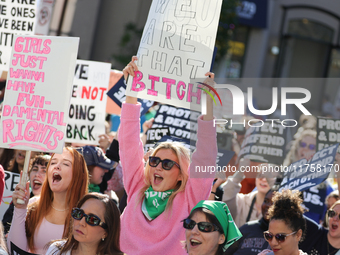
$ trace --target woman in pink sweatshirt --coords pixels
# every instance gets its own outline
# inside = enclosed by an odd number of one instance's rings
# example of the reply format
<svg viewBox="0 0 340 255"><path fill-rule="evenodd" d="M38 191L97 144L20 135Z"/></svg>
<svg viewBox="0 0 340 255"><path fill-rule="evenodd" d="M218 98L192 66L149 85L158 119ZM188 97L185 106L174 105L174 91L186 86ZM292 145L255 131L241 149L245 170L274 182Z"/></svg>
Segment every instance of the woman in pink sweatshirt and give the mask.
<svg viewBox="0 0 340 255"><path fill-rule="evenodd" d="M200 201L208 198L214 177L214 173L201 172L197 170L209 166L215 167L217 154L216 131L213 122L213 99L207 96L207 114L199 117L198 124L196 150L191 157L191 165L189 152L183 145L176 143L161 143L153 152L144 168L144 157L143 145L140 139L140 105L134 97L126 96L126 102L122 105L121 122L118 136L119 142L124 184L128 197L128 203L121 218L122 223L121 236L121 249L127 254L137 255L142 254L170 254L187 254L180 242L185 240L185 233L181 221L187 217L194 206ZM134 56L131 62L123 69L125 80L129 74L134 77L138 68L134 62L138 59ZM213 79L207 78L206 83L213 84L214 73L206 73Z"/></svg>

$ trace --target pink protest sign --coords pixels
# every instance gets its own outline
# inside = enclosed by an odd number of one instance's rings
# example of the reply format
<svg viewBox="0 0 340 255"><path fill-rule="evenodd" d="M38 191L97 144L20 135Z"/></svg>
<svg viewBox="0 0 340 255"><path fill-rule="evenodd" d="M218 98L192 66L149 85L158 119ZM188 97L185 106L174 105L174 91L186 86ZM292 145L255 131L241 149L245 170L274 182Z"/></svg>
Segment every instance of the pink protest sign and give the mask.
<svg viewBox="0 0 340 255"><path fill-rule="evenodd" d="M200 111L201 97L203 95L198 87L197 81L203 81L206 73L210 70L218 25L222 2L221 0L199 0L185 1L169 0L167 1L153 1L151 5L147 21L144 28L137 55L138 59L137 65L139 69L134 79L129 78L126 93L128 95L191 109Z"/></svg>
<svg viewBox="0 0 340 255"><path fill-rule="evenodd" d="M24 36L16 35L14 39L13 47L10 62L1 121L1 129L0 147L26 150L52 152L61 153L64 145L66 126L70 100L71 96L74 71L78 49L79 38L63 37L29 36Z"/></svg>

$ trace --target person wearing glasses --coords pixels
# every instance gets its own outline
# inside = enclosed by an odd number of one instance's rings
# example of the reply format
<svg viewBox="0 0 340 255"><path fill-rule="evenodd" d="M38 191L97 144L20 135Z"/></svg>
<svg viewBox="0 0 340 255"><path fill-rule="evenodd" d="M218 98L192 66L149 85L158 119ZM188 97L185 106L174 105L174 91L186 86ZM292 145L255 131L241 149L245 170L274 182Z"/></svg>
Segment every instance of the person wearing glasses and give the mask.
<svg viewBox="0 0 340 255"><path fill-rule="evenodd" d="M185 229L185 237L186 235L185 247L189 255L194 255L198 254L205 255L223 255L226 250L236 241L242 237L242 235L234 222L227 206L224 202L207 200L202 200L192 209L188 218L183 220L183 226Z"/></svg>
<svg viewBox="0 0 340 255"><path fill-rule="evenodd" d="M265 250L258 254L263 255L265 254L270 255L308 255L299 249L299 242L302 240L306 230L306 222L303 216L304 210L302 206L302 200L300 197L300 191L283 190L282 192L276 192L272 199L273 203L268 212L270 221L268 230L264 232L264 237L269 244L272 250Z"/></svg>
<svg viewBox="0 0 340 255"><path fill-rule="evenodd" d="M120 213L115 203L106 195L94 192L86 194L78 203L76 207L72 209L72 229L66 238L62 240L54 241L47 250L46 255L62 255L81 254L114 255L122 255L119 242L120 234Z"/></svg>
<svg viewBox="0 0 340 255"><path fill-rule="evenodd" d="M53 154L47 166L47 171L39 199L29 204L29 182L25 187L18 183L12 196L14 205L15 206L13 219L7 241L9 249L12 242L21 249L32 253L45 254L44 246L52 240L59 239L67 236L69 232L71 215L72 209L77 203L88 191L88 173L85 160L81 154L71 147L64 147L62 154ZM25 204L20 204L16 201L19 198L23 200Z"/></svg>
<svg viewBox="0 0 340 255"><path fill-rule="evenodd" d="M207 95L207 114L199 117L198 124L196 150L191 157L192 161L190 165L190 155L189 150L179 143L161 143L153 151L144 169L144 152L142 143L140 139L140 105L135 97L127 96L121 112L121 123L118 133L124 184L128 198L128 203L122 215L121 248L126 254L187 254L179 242L185 239L185 232L180 222L189 215L191 209L200 201L208 198L214 178L214 174L209 172L195 172L195 166L204 167L215 166L217 153L216 129L213 124L213 99ZM138 57L132 57L132 61L123 69L125 81L130 74L130 80L138 70L136 63ZM214 74L209 72L205 75L212 77L206 79L205 83L214 86Z"/></svg>

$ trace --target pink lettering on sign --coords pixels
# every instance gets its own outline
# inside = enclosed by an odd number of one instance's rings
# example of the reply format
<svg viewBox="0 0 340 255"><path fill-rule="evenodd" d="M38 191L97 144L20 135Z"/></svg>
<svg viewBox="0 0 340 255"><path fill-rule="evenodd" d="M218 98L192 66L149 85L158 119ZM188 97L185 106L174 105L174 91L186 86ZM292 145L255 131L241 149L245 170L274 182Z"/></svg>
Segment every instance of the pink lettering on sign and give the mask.
<svg viewBox="0 0 340 255"><path fill-rule="evenodd" d="M51 44L51 40L49 39L44 39L29 37L18 37L15 42L14 46L14 50L17 52L31 53L40 54L49 54L51 50L49 46Z"/></svg>
<svg viewBox="0 0 340 255"><path fill-rule="evenodd" d="M133 80L131 90L134 91L138 92L144 90L145 88L145 84L139 80L142 80L143 76L143 75L140 71L136 71L135 73L135 77L133 77ZM140 85L139 86L139 87L136 86Z"/></svg>
<svg viewBox="0 0 340 255"><path fill-rule="evenodd" d="M29 83L28 83L21 81L14 81L14 83L13 84L12 80L8 80L7 87L6 89L9 90L13 89L13 91L17 91L21 90L23 92L30 93L34 93L34 89L36 84L31 82Z"/></svg>
<svg viewBox="0 0 340 255"><path fill-rule="evenodd" d="M152 81L151 85L151 89L148 89L147 92L149 95L157 96L158 94L158 92L154 90L155 86L155 83L156 81L159 82L159 77L155 76L149 75L149 79Z"/></svg>
<svg viewBox="0 0 340 255"><path fill-rule="evenodd" d="M14 126L14 122L12 119L3 120L3 139L4 143L8 143L8 138L11 142L15 142L24 140L34 142L38 142L45 144L49 150L54 150L58 146L58 142L62 140L64 136L63 132L57 130L55 127L38 123L35 121L30 121L26 124L24 120L16 120L15 124L19 125L21 127L17 130L18 134L15 138L12 132ZM22 127L25 123L26 125L25 130L23 132ZM35 146L30 144L30 145L31 147Z"/></svg>
<svg viewBox="0 0 340 255"><path fill-rule="evenodd" d="M186 85L185 82L181 81L179 81L177 85L176 90L177 95L180 100L184 100L183 99L185 95L185 91L184 90L186 89ZM180 92L181 90L181 86L182 88L183 86L182 93Z"/></svg>
<svg viewBox="0 0 340 255"><path fill-rule="evenodd" d="M166 97L167 99L171 99L171 85L172 85L176 84L176 80L163 77L162 82L166 83Z"/></svg>
<svg viewBox="0 0 340 255"><path fill-rule="evenodd" d="M29 55L27 56L23 54L13 54L12 65L15 66L18 64L22 67L28 68L26 67L35 68L37 64L36 62L40 63L39 64L39 69L42 69L44 62L45 61L47 60L47 57L37 56L33 55Z"/></svg>
<svg viewBox="0 0 340 255"><path fill-rule="evenodd" d="M196 103L199 104L200 104L201 98L201 90L199 89L197 89L197 92L192 92L193 86L193 84L189 83L187 95L187 102L192 102L192 97L196 97Z"/></svg>

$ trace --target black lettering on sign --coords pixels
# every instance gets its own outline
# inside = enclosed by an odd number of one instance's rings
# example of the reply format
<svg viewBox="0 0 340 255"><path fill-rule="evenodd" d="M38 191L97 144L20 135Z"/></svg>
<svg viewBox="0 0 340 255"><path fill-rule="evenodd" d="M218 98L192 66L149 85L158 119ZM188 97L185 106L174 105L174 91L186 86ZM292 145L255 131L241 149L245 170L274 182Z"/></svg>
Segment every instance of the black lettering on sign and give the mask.
<svg viewBox="0 0 340 255"><path fill-rule="evenodd" d="M83 125L78 128L77 124L76 126L75 124L73 128L70 124L68 124L66 132L67 138L70 138L77 139L77 137L82 140L95 141L95 139L92 134L94 127L93 125Z"/></svg>
<svg viewBox="0 0 340 255"><path fill-rule="evenodd" d="M82 79L87 80L88 78L88 74L89 70L88 69L89 65L82 65L78 64L76 65L75 74L75 78L80 79Z"/></svg>
<svg viewBox="0 0 340 255"><path fill-rule="evenodd" d="M95 106L79 105L75 105L71 104L69 110L69 118L74 119L80 119L92 121L96 118L96 114L94 113L93 112L95 108Z"/></svg>

